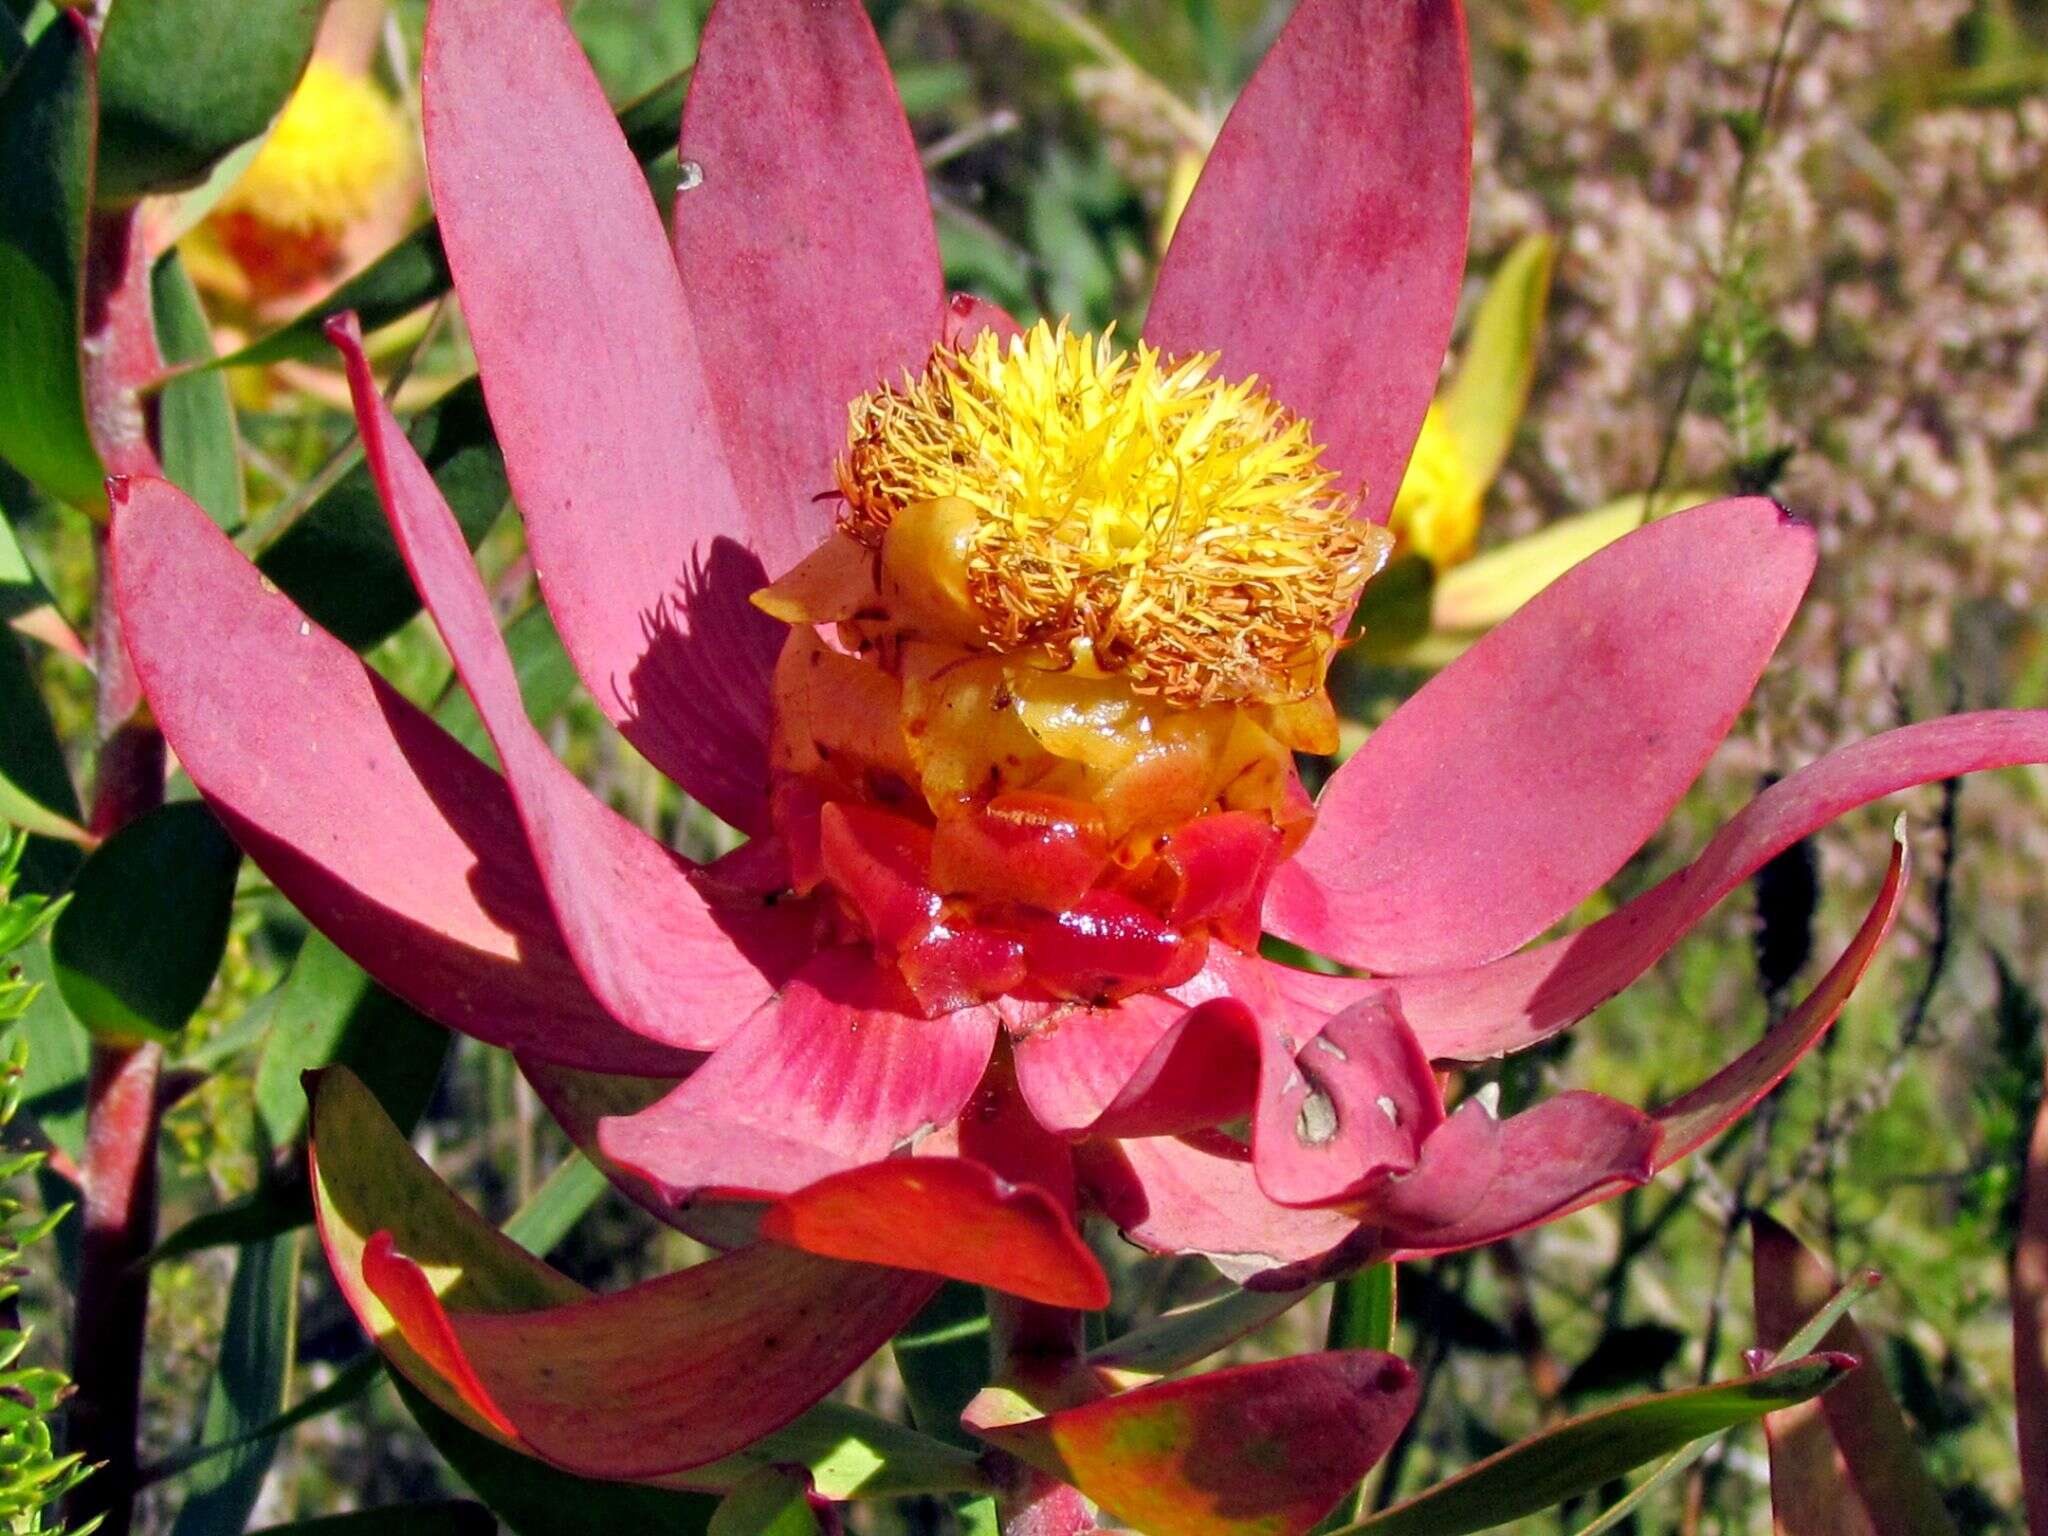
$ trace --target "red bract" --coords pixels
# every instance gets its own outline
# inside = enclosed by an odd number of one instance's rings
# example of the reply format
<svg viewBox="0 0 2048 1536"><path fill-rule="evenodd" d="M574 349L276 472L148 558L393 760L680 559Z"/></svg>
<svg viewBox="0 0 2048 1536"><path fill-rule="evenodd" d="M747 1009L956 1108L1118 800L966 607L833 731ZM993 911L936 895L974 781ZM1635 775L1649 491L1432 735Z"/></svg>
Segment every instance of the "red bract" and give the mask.
<svg viewBox="0 0 2048 1536"><path fill-rule="evenodd" d="M945 294L919 164L877 44L856 0L727 0L709 21L685 118L673 254L640 174L553 0L434 0L423 67L429 166L442 232L545 598L592 697L649 759L754 842L698 869L591 797L529 724L483 588L438 490L380 399L353 331L339 327L369 458L408 563L505 766L489 772L270 589L188 501L160 481L129 486L114 531L120 616L159 720L194 781L280 888L382 984L450 1026L511 1050L575 1138L639 1199L726 1242L767 1201L766 1235L818 1255L899 1267L901 1298L947 1274L1062 1307L1103 1303L1105 1282L1073 1224L1092 1209L1149 1249L1204 1252L1250 1283L1288 1287L1372 1258L1484 1244L1640 1181L1718 1132L1779 1080L1829 1025L1898 909L1904 850L1860 934L1805 1003L1724 1072L1655 1114L1574 1092L1503 1121L1483 1098L1447 1106L1432 1066L1535 1045L1625 987L1766 860L1852 806L1950 774L2048 759L2048 715L1992 712L1906 727L1792 773L1733 820L1691 867L1584 931L1521 950L1609 879L1667 817L1738 715L1812 574L1813 534L1766 500L1729 500L1652 523L1570 572L1417 693L1332 776L1297 852L1302 818L1212 810L1168 835L1144 891L1098 886L1105 834L1067 802L1002 793L943 830L892 812L884 786L837 799L771 765L773 700L799 697L861 729L858 666L822 641L806 649L748 599L827 539L849 401L1006 315ZM1315 427L1329 467L1382 519L1437 377L1462 276L1470 107L1461 14L1453 0L1304 0L1228 122L1166 259L1145 336L1169 354L1211 350ZM1259 959L1259 929L1377 975L1336 978ZM792 656L845 682L797 695L773 685ZM1004 900L964 921L950 899L956 883ZM466 1348L504 1331L494 1324L443 1329ZM401 1297L408 1282L391 1253L372 1264ZM1089 1419L1052 1435L1082 1457Z"/></svg>

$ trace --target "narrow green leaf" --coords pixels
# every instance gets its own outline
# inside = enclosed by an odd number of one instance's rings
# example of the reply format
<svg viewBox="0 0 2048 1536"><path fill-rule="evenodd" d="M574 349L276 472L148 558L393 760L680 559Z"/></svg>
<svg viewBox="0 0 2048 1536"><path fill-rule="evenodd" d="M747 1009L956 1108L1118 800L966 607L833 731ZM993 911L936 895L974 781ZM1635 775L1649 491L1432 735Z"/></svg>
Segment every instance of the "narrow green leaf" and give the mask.
<svg viewBox="0 0 2048 1536"><path fill-rule="evenodd" d="M258 567L317 623L357 650L376 644L413 616L420 606L365 463L359 462L257 556ZM485 409L480 383L472 378L415 416L408 433L454 512L472 549L506 505L510 489Z"/></svg>
<svg viewBox="0 0 2048 1536"><path fill-rule="evenodd" d="M976 1448L981 1443L961 1428L960 1413L988 1381L990 1371L989 1322L981 1288L948 1281L892 1343L892 1350L909 1402L912 1421L920 1431L963 1447Z"/></svg>
<svg viewBox="0 0 2048 1536"><path fill-rule="evenodd" d="M819 1524L810 1502L805 1480L773 1467L765 1467L745 1479L719 1503L708 1524L706 1536L818 1536Z"/></svg>
<svg viewBox="0 0 2048 1536"><path fill-rule="evenodd" d="M6 724L0 732L0 819L40 835L74 841L82 839L79 803L61 746L39 690L22 643L10 632L0 629L0 721Z"/></svg>
<svg viewBox="0 0 2048 1536"><path fill-rule="evenodd" d="M45 29L0 90L0 359L0 456L53 497L80 506L102 506L104 473L88 429L80 350L84 296L84 260L93 181L96 98L92 56L82 18L69 14Z"/></svg>
<svg viewBox="0 0 2048 1536"><path fill-rule="evenodd" d="M1696 489L1661 492L1653 508L1642 494L1621 497L1598 508L1559 519L1532 534L1497 547L1445 573L1435 585L1428 618L1437 630L1477 634L1498 624L1575 565L1650 520L1712 499L1710 494Z"/></svg>
<svg viewBox="0 0 2048 1536"><path fill-rule="evenodd" d="M664 1536L685 1536L706 1530L718 1503L714 1497L635 1484L594 1481L573 1476L482 1436L445 1413L396 1373L391 1378L404 1404L428 1438L470 1489L482 1498L516 1536L588 1536L592 1532L660 1532Z"/></svg>
<svg viewBox="0 0 2048 1536"><path fill-rule="evenodd" d="M178 1477L187 1471L261 1440L274 1438L301 1424L360 1398L384 1376L382 1357L371 1350L340 1371L327 1385L313 1392L293 1407L249 1431L226 1440L199 1444L166 1458L149 1469L148 1480L154 1482Z"/></svg>
<svg viewBox="0 0 2048 1536"><path fill-rule="evenodd" d="M1391 1350L1397 1318L1396 1272L1393 1263L1381 1263L1334 1284L1326 1347L1333 1349L1365 1349L1384 1351Z"/></svg>
<svg viewBox="0 0 2048 1536"><path fill-rule="evenodd" d="M440 298L449 290L452 280L435 222L420 226L313 307L275 331L250 343L224 361L235 366L324 357L330 352L321 328L330 317L351 310L357 313L366 331L384 326ZM675 150L688 74L686 70L621 109L618 118L634 153L644 167Z"/></svg>
<svg viewBox="0 0 2048 1536"><path fill-rule="evenodd" d="M197 185L228 152L265 131L284 104L307 64L327 0L120 0L109 11L100 43L102 97L100 197L103 202L126 202L146 194Z"/></svg>
<svg viewBox="0 0 2048 1536"><path fill-rule="evenodd" d="M219 1356L208 1390L199 1436L200 1444L240 1438L277 1417L284 1407L296 1342L297 1295L302 1239L294 1233L244 1247L240 1253L221 1338ZM275 1436L249 1439L237 1449L207 1462L187 1482L188 1491L170 1536L240 1536L253 1509L278 1446Z"/></svg>
<svg viewBox="0 0 2048 1536"><path fill-rule="evenodd" d="M580 1153L571 1153L501 1228L506 1236L537 1257L546 1257L611 1186L605 1174Z"/></svg>
<svg viewBox="0 0 2048 1536"><path fill-rule="evenodd" d="M224 951L240 851L201 802L191 801L164 806L129 824L92 853L80 870L72 902L53 928L52 951L58 987L73 1015L96 1036L166 1040L174 1038L203 1000Z"/></svg>
<svg viewBox="0 0 2048 1536"><path fill-rule="evenodd" d="M1876 1536L1957 1536L1957 1527L1925 1465L1920 1447L1881 1371L1873 1364L1820 1403L1818 1414L1791 1415L1768 1422L1774 1502L1782 1514L1797 1503L1807 1511L1856 1509ZM1768 1347L1785 1338L1779 1357L1812 1335L1818 1346L1871 1360L1871 1344L1842 1301L1857 1286L1853 1283L1788 1339L1789 1324L1828 1292L1834 1281L1824 1264L1788 1229L1761 1212L1752 1218L1754 1300L1759 1342Z"/></svg>
<svg viewBox="0 0 2048 1536"><path fill-rule="evenodd" d="M1198 1362L1283 1315L1310 1294L1308 1290L1260 1292L1233 1288L1222 1296L1169 1313L1128 1332L1092 1351L1088 1359L1094 1366L1138 1376L1162 1376Z"/></svg>
<svg viewBox="0 0 2048 1536"><path fill-rule="evenodd" d="M1458 1536L1492 1529L1583 1494L1698 1439L1810 1399L1840 1380L1854 1364L1846 1357L1815 1354L1742 1379L1634 1400L1575 1418L1501 1452L1396 1507L1342 1529L1342 1536Z"/></svg>
<svg viewBox="0 0 2048 1536"><path fill-rule="evenodd" d="M335 1064L350 1066L404 1133L410 1131L424 1111L442 1069L451 1039L447 1032L381 988L321 934L309 934L277 996L269 1032L256 1069L254 1091L259 1119L274 1152L292 1147L302 1138L308 1112L301 1077L307 1071Z"/></svg>
<svg viewBox="0 0 2048 1536"><path fill-rule="evenodd" d="M307 1225L312 1219L311 1189L304 1184L266 1183L249 1194L188 1219L154 1247L141 1262L153 1265L218 1246L258 1243Z"/></svg>
<svg viewBox="0 0 2048 1536"><path fill-rule="evenodd" d="M261 1529L250 1536L493 1536L499 1525L489 1507L467 1500L443 1500L394 1506L302 1520Z"/></svg>
<svg viewBox="0 0 2048 1536"><path fill-rule="evenodd" d="M0 6L0 77L13 68L27 52L29 44L19 18L9 9Z"/></svg>
<svg viewBox="0 0 2048 1536"><path fill-rule="evenodd" d="M1490 485L1505 460L1524 411L1534 374L1556 249L1549 235L1531 234L1518 241L1495 272L1480 303L1441 405L1468 472L1481 488Z"/></svg>
<svg viewBox="0 0 2048 1536"><path fill-rule="evenodd" d="M1708 1436L1687 1445L1666 1459L1641 1483L1576 1534L1580 1536L1602 1536L1630 1517L1658 1488L1666 1486L1704 1455L1713 1440ZM1774 1358L1792 1360L1811 1352L1849 1309L1878 1283L1876 1273L1867 1271L1853 1279L1795 1333Z"/></svg>
<svg viewBox="0 0 2048 1536"><path fill-rule="evenodd" d="M219 525L231 532L243 522L245 506L234 410L225 375L211 370L184 375L165 386L159 394L159 430L165 474L205 509ZM168 365L211 361L215 355L208 320L180 257L174 249L157 264L152 275L152 298L160 352Z"/></svg>

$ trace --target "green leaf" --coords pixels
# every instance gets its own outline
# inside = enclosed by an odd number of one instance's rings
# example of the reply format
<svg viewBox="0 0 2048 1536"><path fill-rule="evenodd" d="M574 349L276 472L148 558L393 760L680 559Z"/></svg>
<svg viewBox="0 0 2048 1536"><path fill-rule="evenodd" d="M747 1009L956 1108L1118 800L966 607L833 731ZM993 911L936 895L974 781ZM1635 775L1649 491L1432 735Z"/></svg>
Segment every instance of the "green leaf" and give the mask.
<svg viewBox="0 0 2048 1536"><path fill-rule="evenodd" d="M100 42L102 104L99 199L122 203L147 194L196 185L231 150L264 132L283 106L307 65L327 0L120 0L110 8Z"/></svg>
<svg viewBox="0 0 2048 1536"><path fill-rule="evenodd" d="M1391 1350L1397 1317L1396 1271L1393 1263L1380 1263L1335 1284L1326 1344L1329 1349L1367 1349L1385 1352Z"/></svg>
<svg viewBox="0 0 2048 1536"><path fill-rule="evenodd" d="M960 1413L987 1382L991 1367L989 1321L981 1288L951 1281L945 1283L914 1319L892 1340L892 1351L908 1397L912 1422L923 1432L963 1447L977 1448L980 1442L961 1428Z"/></svg>
<svg viewBox="0 0 2048 1536"><path fill-rule="evenodd" d="M1352 633L1358 637L1353 652L1366 661L1404 660L1406 652L1429 633L1432 597L1437 579L1433 565L1420 555L1406 554L1393 560L1365 586L1352 623Z"/></svg>
<svg viewBox="0 0 2048 1536"><path fill-rule="evenodd" d="M327 1385L311 1393L293 1407L246 1432L226 1440L205 1442L175 1454L149 1468L149 1481L164 1481L256 1442L275 1438L298 1425L360 1398L384 1376L382 1358L371 1350L342 1369Z"/></svg>
<svg viewBox="0 0 2048 1536"><path fill-rule="evenodd" d="M253 1084L258 1116L273 1152L294 1146L303 1135L308 1112L302 1074L334 1063L351 1067L402 1131L409 1132L424 1111L441 1071L451 1041L447 1032L378 986L323 935L310 933L279 990Z"/></svg>
<svg viewBox="0 0 2048 1536"><path fill-rule="evenodd" d="M96 99L92 57L82 18L69 12L46 29L0 90L0 359L0 455L52 497L80 506L103 506L103 470L88 429L81 356L85 252L93 182Z"/></svg>
<svg viewBox="0 0 2048 1536"><path fill-rule="evenodd" d="M202 803L183 802L160 807L126 826L92 853L80 870L72 901L53 929L52 954L58 987L73 1015L94 1035L167 1041L175 1037L205 997L224 952L240 852Z"/></svg>
<svg viewBox="0 0 2048 1536"><path fill-rule="evenodd" d="M0 6L0 76L11 70L28 51L29 44L20 20L11 10Z"/></svg>
<svg viewBox="0 0 2048 1536"><path fill-rule="evenodd" d="M1532 234L1517 243L1498 267L1481 301L1451 382L1441 400L1446 422L1458 444L1460 458L1479 487L1490 486L1506 457L1524 411L1534 374L1555 255L1555 244L1548 235Z"/></svg>
<svg viewBox="0 0 2048 1536"><path fill-rule="evenodd" d="M219 1246L258 1243L307 1225L313 1217L309 1185L273 1181L238 1199L188 1219L154 1247L141 1262L155 1264Z"/></svg>
<svg viewBox="0 0 2048 1536"><path fill-rule="evenodd" d="M21 1085L22 1105L48 1139L76 1162L83 1155L86 1081L89 1069L90 1040L67 1009L56 986L47 939L41 939L15 952L8 963L21 965L24 979L37 988L24 1017L12 1027L28 1042L28 1065Z"/></svg>
<svg viewBox="0 0 2048 1536"><path fill-rule="evenodd" d="M1841 1379L1854 1364L1846 1357L1814 1354L1746 1378L1634 1400L1575 1418L1511 1447L1402 1504L1342 1530L1342 1536L1456 1536L1493 1529L1592 1490L1693 1441L1815 1397Z"/></svg>
<svg viewBox="0 0 2048 1536"><path fill-rule="evenodd" d="M261 1529L250 1536L493 1536L499 1525L491 1509L468 1500L443 1500L394 1506L302 1520Z"/></svg>
<svg viewBox="0 0 2048 1536"><path fill-rule="evenodd" d="M605 1174L580 1153L571 1153L501 1228L505 1236L536 1256L543 1257L553 1249L611 1186Z"/></svg>
<svg viewBox="0 0 2048 1536"><path fill-rule="evenodd" d="M176 378L159 393L159 431L165 475L199 503L225 530L233 531L244 520L245 506L234 411L225 374L205 369ZM160 351L166 363L175 365L211 361L215 355L207 317L178 253L174 249L159 262L152 273L152 298Z"/></svg>
<svg viewBox="0 0 2048 1536"><path fill-rule="evenodd" d="M1666 1459L1646 1478L1579 1532L1576 1536L1596 1536L1619 1527L1656 1489L1667 1485L1704 1455L1712 1441L1708 1437L1685 1446ZM1879 1281L1875 1272L1867 1271L1853 1279L1795 1333L1772 1359L1794 1360L1813 1351L1856 1302L1869 1293Z"/></svg>
<svg viewBox="0 0 2048 1536"><path fill-rule="evenodd" d="M1646 522L1712 499L1711 494L1693 489L1661 492L1652 508L1643 494L1620 497L1594 510L1562 518L1535 533L1497 547L1445 573L1435 585L1430 620L1437 630L1478 634L1498 624L1575 565Z"/></svg>
<svg viewBox="0 0 2048 1536"><path fill-rule="evenodd" d="M228 357L227 365L238 366L327 357L331 351L321 328L329 317L349 311L357 313L366 332L376 330L444 296L453 282L435 223L421 225L306 312ZM668 80L620 110L619 122L637 159L644 167L675 150L688 72Z"/></svg>
<svg viewBox="0 0 2048 1536"><path fill-rule="evenodd" d="M1131 1330L1090 1352L1091 1365L1137 1378L1162 1376L1196 1363L1283 1315L1304 1299L1310 1291L1253 1291L1233 1288L1219 1297L1172 1312Z"/></svg>
<svg viewBox="0 0 2048 1536"><path fill-rule="evenodd" d="M707 1536L819 1536L819 1523L811 1505L806 1481L775 1467L766 1467L746 1478L718 1504L708 1523Z"/></svg>
<svg viewBox="0 0 2048 1536"><path fill-rule="evenodd" d="M200 1444L239 1438L275 1419L283 1409L295 1350L301 1235L294 1233L244 1247L240 1252L220 1344L220 1353L208 1391L199 1437ZM275 1436L263 1436L208 1462L194 1474L170 1536L239 1536L251 1514L278 1446Z"/></svg>
<svg viewBox="0 0 2048 1536"><path fill-rule="evenodd" d="M574 666L560 640L544 603L535 602L506 626L504 636L528 715L538 727L546 728L568 707L580 685ZM453 683L432 712L436 721L484 760L496 766L497 756L469 694Z"/></svg>
<svg viewBox="0 0 2048 1536"><path fill-rule="evenodd" d="M367 465L360 461L256 557L259 568L318 624L357 650L381 641L419 611L420 604L397 548ZM506 505L509 493L503 462L490 428L480 383L472 378L415 416L408 433L454 512L472 549Z"/></svg>
<svg viewBox="0 0 2048 1536"><path fill-rule="evenodd" d="M0 732L0 819L40 835L74 841L85 838L79 823L80 807L66 761L21 642L10 632L0 629L0 721L6 724Z"/></svg>

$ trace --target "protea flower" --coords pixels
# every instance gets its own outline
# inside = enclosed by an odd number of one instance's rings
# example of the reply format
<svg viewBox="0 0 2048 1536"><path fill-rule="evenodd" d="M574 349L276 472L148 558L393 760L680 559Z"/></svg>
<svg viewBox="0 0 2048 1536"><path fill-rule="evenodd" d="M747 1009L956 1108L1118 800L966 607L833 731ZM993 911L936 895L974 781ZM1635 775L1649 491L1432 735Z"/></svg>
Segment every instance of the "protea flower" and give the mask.
<svg viewBox="0 0 2048 1536"><path fill-rule="evenodd" d="M709 20L683 125L674 247L553 0L434 0L423 71L434 202L544 595L591 694L639 751L750 840L716 865L694 867L590 796L534 732L463 541L342 326L362 430L399 542L505 766L487 770L296 612L168 485L127 486L114 530L120 616L159 721L194 781L281 890L380 982L447 1025L511 1050L574 1137L653 1208L732 1242L726 1334L677 1334L647 1298L582 1303L542 1284L435 1298L440 1259L396 1239L334 1248L366 1319L404 1335L400 1362L490 1428L562 1461L587 1444L606 1382L563 1440L576 1371L535 1365L540 1339L599 1376L779 1339L750 1406L794 1413L947 1274L1061 1308L1101 1306L1107 1287L1074 1222L1095 1210L1147 1249L1202 1252L1251 1284L1285 1287L1377 1257L1483 1244L1645 1179L1753 1104L1825 1029L1897 908L1900 870L1814 997L1724 1073L1657 1113L1574 1092L1501 1120L1483 1096L1447 1107L1432 1067L1532 1046L1628 984L1765 859L1852 805L1946 774L2048 757L2048 717L1987 713L1905 728L1791 774L1728 825L1697 863L1586 931L1523 950L1617 870L1665 818L1727 731L1790 618L1815 562L1813 534L1766 500L1725 501L1655 522L1572 570L1418 693L1308 801L1292 755L1334 744L1323 678L1349 610L1390 542L1381 527L1439 371L1462 269L1470 144L1464 25L1453 0L1305 0L1238 103L1174 237L1142 335L1131 348L946 296L918 160L873 33L855 0L727 0ZM613 1433L609 1475L649 1475L732 1449L702 1434ZM670 1423L723 1406L701 1371L656 1392ZM1262 959L1263 932L1368 974L1328 976ZM676 1328L702 1329L708 1279L677 1281ZM459 1304L551 1306L545 1325L465 1317ZM839 1295L845 1311L824 1348L815 1315ZM812 1321L775 1327L765 1297Z"/></svg>

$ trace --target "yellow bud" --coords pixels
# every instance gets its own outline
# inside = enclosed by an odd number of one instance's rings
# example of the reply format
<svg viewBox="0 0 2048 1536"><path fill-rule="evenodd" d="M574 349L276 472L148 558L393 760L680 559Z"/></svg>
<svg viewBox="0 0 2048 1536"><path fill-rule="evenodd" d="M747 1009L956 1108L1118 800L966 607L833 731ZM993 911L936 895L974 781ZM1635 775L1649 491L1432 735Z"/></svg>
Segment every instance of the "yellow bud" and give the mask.
<svg viewBox="0 0 2048 1536"><path fill-rule="evenodd" d="M1475 548L1480 522L1483 488L1470 469L1439 405L1430 405L1390 514L1389 527L1401 544L1442 571L1468 558Z"/></svg>

